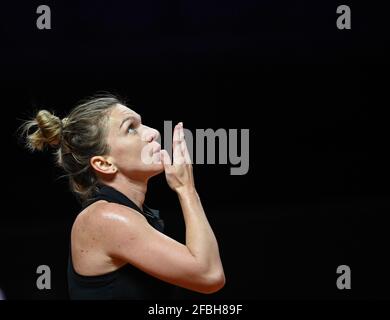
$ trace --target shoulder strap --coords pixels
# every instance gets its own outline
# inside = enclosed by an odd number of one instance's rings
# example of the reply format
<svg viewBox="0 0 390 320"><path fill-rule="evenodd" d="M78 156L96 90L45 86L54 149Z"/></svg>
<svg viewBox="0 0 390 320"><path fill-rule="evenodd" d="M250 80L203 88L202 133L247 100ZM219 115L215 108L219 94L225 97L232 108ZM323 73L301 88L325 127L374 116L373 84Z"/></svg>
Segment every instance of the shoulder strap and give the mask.
<svg viewBox="0 0 390 320"><path fill-rule="evenodd" d="M133 201L117 190L109 186L105 185L99 185L98 191L93 198L92 198L83 206L85 207L99 200L104 200L110 202L118 203L131 208L139 212L144 215L146 219L150 222L151 225L161 232L163 232L164 228L164 223L162 219L160 219L159 212L158 210L152 209L145 205L143 206L143 210L136 205Z"/></svg>

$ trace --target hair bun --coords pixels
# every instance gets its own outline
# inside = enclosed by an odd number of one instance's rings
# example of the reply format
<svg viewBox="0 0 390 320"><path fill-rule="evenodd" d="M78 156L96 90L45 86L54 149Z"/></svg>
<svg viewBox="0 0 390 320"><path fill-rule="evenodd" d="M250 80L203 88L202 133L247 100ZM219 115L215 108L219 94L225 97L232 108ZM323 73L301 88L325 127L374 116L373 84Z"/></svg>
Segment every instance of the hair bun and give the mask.
<svg viewBox="0 0 390 320"><path fill-rule="evenodd" d="M24 126L24 132L26 132L27 138L27 144L31 150L41 150L47 145L53 146L57 146L61 142L61 138L63 123L60 118L56 116L50 112L46 110L40 110L37 114L33 120L27 122ZM36 131L29 135L30 128L37 125L38 129Z"/></svg>

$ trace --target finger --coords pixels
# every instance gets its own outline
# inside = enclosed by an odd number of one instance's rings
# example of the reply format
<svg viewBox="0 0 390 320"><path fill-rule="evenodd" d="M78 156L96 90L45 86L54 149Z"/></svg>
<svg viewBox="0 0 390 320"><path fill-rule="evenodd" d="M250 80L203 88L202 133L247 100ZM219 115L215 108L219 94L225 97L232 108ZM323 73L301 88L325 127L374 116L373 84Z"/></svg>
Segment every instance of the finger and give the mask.
<svg viewBox="0 0 390 320"><path fill-rule="evenodd" d="M180 143L176 145L173 151L173 164L183 164L184 162L184 158L181 149L181 145Z"/></svg>
<svg viewBox="0 0 390 320"><path fill-rule="evenodd" d="M180 142L181 141L185 140L184 139L184 129L183 122L180 122L179 127Z"/></svg>
<svg viewBox="0 0 390 320"><path fill-rule="evenodd" d="M184 149L183 154L184 162L187 164L191 164L192 162L191 157L189 152L185 141L182 144Z"/></svg>
<svg viewBox="0 0 390 320"><path fill-rule="evenodd" d="M184 163L189 164L193 163L192 162L188 149L185 138L184 133L184 128L182 128L182 132L183 138L181 142L181 147L182 155L184 159Z"/></svg>
<svg viewBox="0 0 390 320"><path fill-rule="evenodd" d="M161 160L164 166L164 168L166 168L170 166L171 166L171 160L169 154L166 150L162 149L160 152L160 154Z"/></svg>
<svg viewBox="0 0 390 320"><path fill-rule="evenodd" d="M179 135L180 145L180 149L182 153L183 156L185 151L185 147L184 130L182 122L181 125L179 129Z"/></svg>
<svg viewBox="0 0 390 320"><path fill-rule="evenodd" d="M173 149L173 163L176 164L180 164L184 163L184 159L182 149L182 145L181 147L182 141L182 137L181 139L182 133L182 123L180 123L176 125L174 134Z"/></svg>
<svg viewBox="0 0 390 320"><path fill-rule="evenodd" d="M175 150L180 143L180 123L179 123L175 126L173 134L173 150Z"/></svg>

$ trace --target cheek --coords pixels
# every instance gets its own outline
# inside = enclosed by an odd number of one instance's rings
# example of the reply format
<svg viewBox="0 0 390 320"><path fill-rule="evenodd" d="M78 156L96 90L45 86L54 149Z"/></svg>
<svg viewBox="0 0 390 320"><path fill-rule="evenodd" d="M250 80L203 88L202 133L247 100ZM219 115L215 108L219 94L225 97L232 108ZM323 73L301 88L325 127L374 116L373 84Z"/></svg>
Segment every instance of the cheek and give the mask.
<svg viewBox="0 0 390 320"><path fill-rule="evenodd" d="M142 144L135 141L129 141L125 139L119 143L118 142L115 146L115 150L113 150L112 154L119 164L124 165L129 165L137 163L141 160Z"/></svg>

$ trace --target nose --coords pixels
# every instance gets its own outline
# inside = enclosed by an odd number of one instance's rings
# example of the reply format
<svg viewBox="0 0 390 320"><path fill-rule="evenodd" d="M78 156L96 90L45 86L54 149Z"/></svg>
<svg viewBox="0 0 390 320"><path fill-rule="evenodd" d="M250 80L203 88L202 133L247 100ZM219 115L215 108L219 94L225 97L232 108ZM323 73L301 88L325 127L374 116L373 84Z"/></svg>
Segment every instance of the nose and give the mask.
<svg viewBox="0 0 390 320"><path fill-rule="evenodd" d="M147 126L143 125L144 129L144 140L148 142L157 141L155 140L159 139L160 135L159 131L153 128L151 128Z"/></svg>

